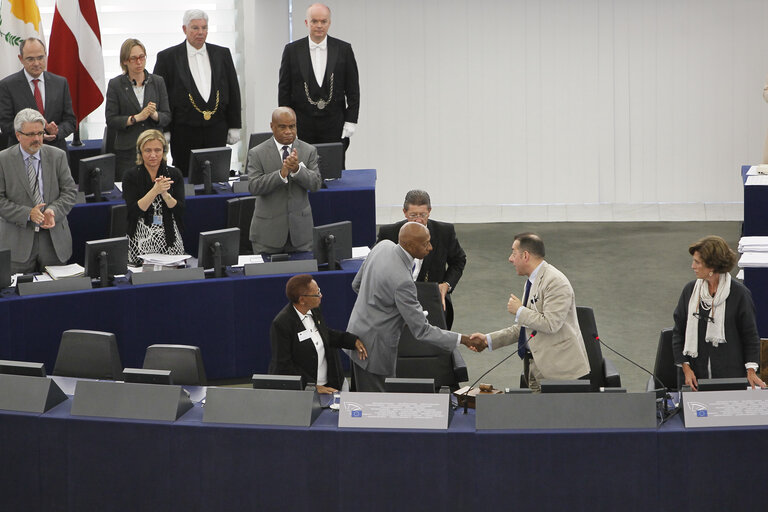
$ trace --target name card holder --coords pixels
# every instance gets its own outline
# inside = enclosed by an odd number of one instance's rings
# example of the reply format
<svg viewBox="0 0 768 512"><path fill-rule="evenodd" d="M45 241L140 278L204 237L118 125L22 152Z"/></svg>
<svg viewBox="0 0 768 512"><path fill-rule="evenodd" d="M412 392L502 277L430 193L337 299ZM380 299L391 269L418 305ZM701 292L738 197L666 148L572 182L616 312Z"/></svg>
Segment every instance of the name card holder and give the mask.
<svg viewBox="0 0 768 512"><path fill-rule="evenodd" d="M17 375L8 375L0 374L0 409L14 411L35 413L42 414L68 398L54 381L46 377L36 377Z"/></svg>
<svg viewBox="0 0 768 512"><path fill-rule="evenodd" d="M357 392L342 392L339 413L339 428L382 428L447 430L450 419L449 394L421 393L379 393Z"/></svg>
<svg viewBox="0 0 768 512"><path fill-rule="evenodd" d="M204 269L197 267L190 267L192 268L171 269L159 271L140 272L131 274L131 281L133 285L151 284L173 282L182 282L198 280L205 280Z"/></svg>
<svg viewBox="0 0 768 512"><path fill-rule="evenodd" d="M277 262L252 263L244 265L244 272L246 276L272 275L275 274L288 274L311 273L318 271L317 260L311 259L309 260L297 260Z"/></svg>
<svg viewBox="0 0 768 512"><path fill-rule="evenodd" d="M87 416L164 421L173 422L190 409L192 404L187 392L177 385L162 385L130 383L107 381L77 381L71 412L72 416Z"/></svg>
<svg viewBox="0 0 768 512"><path fill-rule="evenodd" d="M768 390L744 390L735 391L712 391L682 392L681 408L686 428L725 427L738 426L749 426L768 425Z"/></svg>
<svg viewBox="0 0 768 512"><path fill-rule="evenodd" d="M25 296L43 294L67 292L85 290L92 290L91 277L69 277L56 280L24 283L18 283L18 292L20 296Z"/></svg>
<svg viewBox="0 0 768 512"><path fill-rule="evenodd" d="M566 393L562 394L521 394L477 395L476 426L477 430L537 429L547 429L656 428L656 405L654 393Z"/></svg>
<svg viewBox="0 0 768 512"><path fill-rule="evenodd" d="M208 387L203 418L203 423L224 423L310 427L320 414L321 406L317 394L313 391L235 388L224 388Z"/></svg>

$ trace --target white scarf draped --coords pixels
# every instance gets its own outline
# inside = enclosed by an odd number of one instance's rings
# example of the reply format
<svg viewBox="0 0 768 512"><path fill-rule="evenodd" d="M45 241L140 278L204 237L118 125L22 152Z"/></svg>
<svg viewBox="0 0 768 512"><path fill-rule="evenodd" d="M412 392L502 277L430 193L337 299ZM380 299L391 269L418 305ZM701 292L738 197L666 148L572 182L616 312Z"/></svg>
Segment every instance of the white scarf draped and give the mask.
<svg viewBox="0 0 768 512"><path fill-rule="evenodd" d="M688 304L687 321L683 354L694 358L698 356L698 333L699 319L693 315L699 310L700 315L713 317L714 322L707 321L705 341L716 347L721 343L726 343L724 331L725 302L730 293L731 277L727 272L720 275L717 289L713 298L710 294L707 281L703 279L697 279ZM707 305L709 310L699 307L700 303Z"/></svg>

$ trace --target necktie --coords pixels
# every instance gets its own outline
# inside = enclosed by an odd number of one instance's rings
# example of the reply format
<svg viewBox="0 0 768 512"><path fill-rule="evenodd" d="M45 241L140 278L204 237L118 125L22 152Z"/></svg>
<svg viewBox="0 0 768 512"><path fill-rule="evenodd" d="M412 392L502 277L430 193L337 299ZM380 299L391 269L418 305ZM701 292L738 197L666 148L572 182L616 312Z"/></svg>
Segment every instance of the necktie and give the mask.
<svg viewBox="0 0 768 512"><path fill-rule="evenodd" d="M289 146L285 145L282 148L283 154L282 152L282 156L283 162L289 155Z"/></svg>
<svg viewBox="0 0 768 512"><path fill-rule="evenodd" d="M521 326L518 341L518 354L521 359L525 358L526 348L526 328ZM523 306L527 305L531 284L530 280L526 280L526 284L523 302Z"/></svg>
<svg viewBox="0 0 768 512"><path fill-rule="evenodd" d="M41 93L38 85L39 79L34 79L32 80L34 87L34 98L37 106L37 110L44 116L45 115L43 101Z"/></svg>

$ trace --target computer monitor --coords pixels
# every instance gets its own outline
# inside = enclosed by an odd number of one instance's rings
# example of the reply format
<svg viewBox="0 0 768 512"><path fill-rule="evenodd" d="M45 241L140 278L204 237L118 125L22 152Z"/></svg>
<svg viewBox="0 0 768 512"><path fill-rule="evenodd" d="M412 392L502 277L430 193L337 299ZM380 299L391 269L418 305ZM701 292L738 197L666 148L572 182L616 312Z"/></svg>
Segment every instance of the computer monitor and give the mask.
<svg viewBox="0 0 768 512"><path fill-rule="evenodd" d="M385 392L398 393L436 393L434 378L390 378L385 379L384 386Z"/></svg>
<svg viewBox="0 0 768 512"><path fill-rule="evenodd" d="M317 261L318 265L328 263L328 270L336 270L340 268L339 262L344 259L348 259L352 257L352 226L351 221L343 221L341 222L313 227L313 253Z"/></svg>
<svg viewBox="0 0 768 512"><path fill-rule="evenodd" d="M116 156L111 153L107 153L102 155L81 159L79 163L79 169L78 190L83 192L87 195L94 194L94 201L98 202L102 201L102 193L107 193L112 191L115 186L115 178Z"/></svg>
<svg viewBox="0 0 768 512"><path fill-rule="evenodd" d="M318 154L318 164L320 173L323 180L337 179L341 178L343 166L344 154L343 142L334 142L332 143L325 143L315 144Z"/></svg>
<svg viewBox="0 0 768 512"><path fill-rule="evenodd" d="M8 288L11 284L11 279L12 275L11 270L11 253L10 249L0 249L0 288Z"/></svg>
<svg viewBox="0 0 768 512"><path fill-rule="evenodd" d="M588 380L541 380L541 393L588 393L592 391L591 382Z"/></svg>
<svg viewBox="0 0 768 512"><path fill-rule="evenodd" d="M741 390L745 390L750 385L746 377L740 377L736 378L723 378L701 379L697 380L698 385L697 387L698 391L718 391Z"/></svg>
<svg viewBox="0 0 768 512"><path fill-rule="evenodd" d="M305 383L303 377L298 375L279 375L253 374L252 378L253 388L256 389L267 389L290 390L305 390Z"/></svg>
<svg viewBox="0 0 768 512"><path fill-rule="evenodd" d="M199 236L198 266L207 269L214 268L214 277L222 277L224 274L224 268L228 265L234 265L238 262L240 239L240 228L227 228L219 230L201 232Z"/></svg>
<svg viewBox="0 0 768 512"><path fill-rule="evenodd" d="M163 385L172 385L173 381L170 370L163 370L136 368L125 368L123 371L123 382L130 383L158 384Z"/></svg>
<svg viewBox="0 0 768 512"><path fill-rule="evenodd" d="M128 237L118 237L115 238L87 241L85 245L85 275L92 278L99 278L101 287L109 286L115 275L123 274L127 273L128 247Z"/></svg>
<svg viewBox="0 0 768 512"><path fill-rule="evenodd" d="M43 363L39 363L20 361L4 360L0 360L0 374L17 375L37 377L46 377L46 371Z"/></svg>
<svg viewBox="0 0 768 512"><path fill-rule="evenodd" d="M197 185L204 184L204 194L213 194L212 183L217 182L228 182L230 174L231 152L232 151L230 147L196 149L190 150L189 173L189 177L190 183Z"/></svg>

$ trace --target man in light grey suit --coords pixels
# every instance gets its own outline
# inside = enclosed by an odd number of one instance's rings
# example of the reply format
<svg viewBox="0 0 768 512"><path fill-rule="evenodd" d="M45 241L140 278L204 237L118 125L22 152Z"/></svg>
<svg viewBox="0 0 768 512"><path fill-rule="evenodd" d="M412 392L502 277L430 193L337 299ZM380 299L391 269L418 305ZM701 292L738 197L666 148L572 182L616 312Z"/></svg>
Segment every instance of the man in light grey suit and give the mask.
<svg viewBox="0 0 768 512"><path fill-rule="evenodd" d="M525 293L522 301L512 293L507 306L508 312L515 316L515 325L489 334L474 333L471 338L485 341L491 350L516 343L520 357L524 359L529 387L533 392L540 392L541 379L570 380L588 377L590 368L576 313L575 294L566 276L544 260L545 253L543 241L536 233L522 233L515 236L509 261L514 265L518 274L527 276Z"/></svg>
<svg viewBox="0 0 768 512"><path fill-rule="evenodd" d="M76 187L67 164L66 153L57 148L43 145L45 118L34 109L22 109L14 119L15 132L19 143L0 152L0 247L11 249L11 264L13 273L39 271L46 266L65 264L72 254L72 239L67 220L67 216L75 203Z"/></svg>
<svg viewBox="0 0 768 512"><path fill-rule="evenodd" d="M21 42L19 59L24 69L5 78L0 82L0 130L7 139L7 146L3 146L0 140L0 147L9 147L15 144L16 138L12 136L14 118L18 112L24 108L31 108L40 111L46 120L44 142L66 151L66 137L74 131L76 123L67 80L63 77L45 71L47 59L44 43L36 38L30 38Z"/></svg>
<svg viewBox="0 0 768 512"><path fill-rule="evenodd" d="M429 230L421 223L409 222L401 226L397 245L389 240L384 240L375 245L352 282L352 287L358 295L349 320L347 331L355 333L364 344L368 353L368 358L364 360L351 356L357 391L384 391L384 378L395 376L398 345L403 327L407 325L417 340L427 342L450 352L461 343L480 352L485 346L485 341L478 342L465 335L440 329L429 324L417 296L417 289L412 277L414 258L422 259L432 250Z"/></svg>
<svg viewBox="0 0 768 512"><path fill-rule="evenodd" d="M287 107L279 107L273 111L270 126L274 136L248 151L248 166L249 192L257 197L250 229L250 239L252 243L254 254L272 254L311 250L313 219L307 191L317 191L323 182L318 169L318 161L316 148L296 138L296 117L294 111Z"/></svg>

